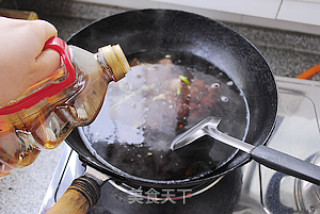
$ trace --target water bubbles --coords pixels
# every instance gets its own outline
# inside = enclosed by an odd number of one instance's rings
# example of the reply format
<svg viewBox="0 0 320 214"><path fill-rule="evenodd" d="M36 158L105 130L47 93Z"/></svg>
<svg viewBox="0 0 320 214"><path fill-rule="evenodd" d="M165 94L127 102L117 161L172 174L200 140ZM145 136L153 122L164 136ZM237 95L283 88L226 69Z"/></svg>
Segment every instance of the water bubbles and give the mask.
<svg viewBox="0 0 320 214"><path fill-rule="evenodd" d="M221 96L221 98L220 98L222 102L228 102L229 99L225 96Z"/></svg>
<svg viewBox="0 0 320 214"><path fill-rule="evenodd" d="M229 87L230 86L234 85L234 82L233 81L229 81L226 83Z"/></svg>
<svg viewBox="0 0 320 214"><path fill-rule="evenodd" d="M213 83L211 86L212 88L217 89L221 87L221 84L219 83Z"/></svg>
<svg viewBox="0 0 320 214"><path fill-rule="evenodd" d="M146 69L144 69L148 72L154 72L160 69L159 68L159 67L155 65L148 64L146 65L145 66Z"/></svg>
<svg viewBox="0 0 320 214"><path fill-rule="evenodd" d="M187 72L192 73L196 70L192 67L187 67L186 70Z"/></svg>

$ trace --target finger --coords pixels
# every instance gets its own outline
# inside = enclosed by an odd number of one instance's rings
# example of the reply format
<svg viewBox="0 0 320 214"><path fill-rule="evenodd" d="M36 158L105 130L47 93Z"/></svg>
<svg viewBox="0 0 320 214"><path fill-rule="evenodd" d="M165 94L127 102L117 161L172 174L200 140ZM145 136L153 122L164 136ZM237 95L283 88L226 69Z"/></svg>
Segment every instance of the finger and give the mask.
<svg viewBox="0 0 320 214"><path fill-rule="evenodd" d="M60 56L56 51L52 50L46 50L42 51L44 46L48 39L54 36L57 36L57 29L50 23L46 21L42 20L33 20L35 21L31 21L36 32L40 43L43 44L38 48L42 48L39 51L39 55L35 58L35 62L31 70L31 74L30 78L32 82L36 82L41 80L49 76L49 75L60 67Z"/></svg>
<svg viewBox="0 0 320 214"><path fill-rule="evenodd" d="M45 44L48 39L54 36L57 36L57 29L50 23L46 21L42 20L31 20L33 21L29 21L28 31L29 41L33 41L31 47L28 47L31 49L33 58L34 57L38 57L41 53ZM29 46L31 45L26 45Z"/></svg>
<svg viewBox="0 0 320 214"><path fill-rule="evenodd" d="M30 80L32 82L36 82L44 79L47 77L59 68L61 64L60 60L60 56L56 51L48 49L49 50L42 51L40 55L37 57L34 65L30 73L31 73Z"/></svg>
<svg viewBox="0 0 320 214"><path fill-rule="evenodd" d="M50 23L44 20L34 20L30 22L32 22L38 34L40 33L41 37L40 36L41 41L43 44L50 38L54 36L57 36L58 33L56 28Z"/></svg>

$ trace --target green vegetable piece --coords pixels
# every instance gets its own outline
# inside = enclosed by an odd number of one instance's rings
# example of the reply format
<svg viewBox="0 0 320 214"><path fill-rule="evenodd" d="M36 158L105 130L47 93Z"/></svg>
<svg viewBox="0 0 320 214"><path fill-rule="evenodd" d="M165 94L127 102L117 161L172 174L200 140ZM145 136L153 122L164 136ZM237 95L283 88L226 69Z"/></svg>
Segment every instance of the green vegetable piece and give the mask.
<svg viewBox="0 0 320 214"><path fill-rule="evenodd" d="M177 91L177 95L180 95L181 93L181 88L178 88Z"/></svg>
<svg viewBox="0 0 320 214"><path fill-rule="evenodd" d="M188 78L183 75L179 75L179 78L187 84L190 85L191 84L189 80L187 79Z"/></svg>

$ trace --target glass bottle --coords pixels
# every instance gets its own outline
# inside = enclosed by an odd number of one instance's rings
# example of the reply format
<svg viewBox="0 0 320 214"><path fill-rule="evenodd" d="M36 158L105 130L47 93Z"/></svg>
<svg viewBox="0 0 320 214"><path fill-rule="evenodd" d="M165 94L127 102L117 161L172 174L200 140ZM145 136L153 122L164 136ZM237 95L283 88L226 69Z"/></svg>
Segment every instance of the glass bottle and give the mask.
<svg viewBox="0 0 320 214"><path fill-rule="evenodd" d="M94 120L100 109L105 97L108 85L112 81L117 81L123 78L130 69L128 62L122 50L119 45L102 47L95 54L74 46L67 46L65 42L59 38L53 36L46 44L44 49L50 48L56 50L61 56L63 62L61 67L46 79L33 85L19 98L0 108L0 177L9 174L13 169L23 167L33 163L39 154L41 149L52 149L57 147L68 135L75 127L89 124Z"/></svg>

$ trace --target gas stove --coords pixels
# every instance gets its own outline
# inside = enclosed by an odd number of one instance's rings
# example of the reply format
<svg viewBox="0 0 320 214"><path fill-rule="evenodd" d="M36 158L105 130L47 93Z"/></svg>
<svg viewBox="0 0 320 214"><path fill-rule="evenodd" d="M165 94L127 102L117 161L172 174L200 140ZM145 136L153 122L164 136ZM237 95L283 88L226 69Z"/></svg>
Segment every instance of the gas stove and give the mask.
<svg viewBox="0 0 320 214"><path fill-rule="evenodd" d="M253 161L212 183L209 183L195 190L191 189L180 190L180 197L175 197L176 192L169 189L163 190L150 189L146 191L154 196L161 196L166 200L152 200L148 198L143 198L136 196L139 189L131 190L111 181L103 185L101 189L101 197L98 203L88 212L93 214L98 213L116 214L145 213L218 213L251 214L264 213L282 214L287 213L320 213L320 186L315 185L278 172L265 167ZM276 77L279 95L279 102L275 128L267 146L284 152L304 160L320 165L320 82L281 77ZM67 146L56 169L39 213L46 213L66 190L73 180L82 175L85 169L76 152ZM171 200L171 198L181 198L178 200Z"/></svg>

